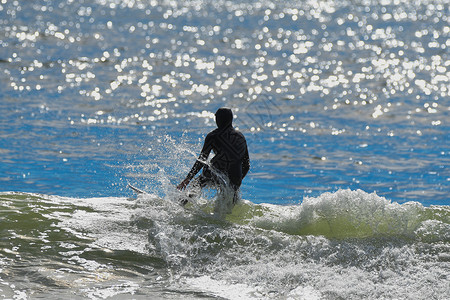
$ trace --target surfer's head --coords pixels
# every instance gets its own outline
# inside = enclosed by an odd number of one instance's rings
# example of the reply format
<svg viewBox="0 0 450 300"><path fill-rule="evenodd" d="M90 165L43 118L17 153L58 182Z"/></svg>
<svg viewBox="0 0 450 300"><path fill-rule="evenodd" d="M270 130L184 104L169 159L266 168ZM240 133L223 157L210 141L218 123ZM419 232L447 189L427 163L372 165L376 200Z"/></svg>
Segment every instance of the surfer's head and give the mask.
<svg viewBox="0 0 450 300"><path fill-rule="evenodd" d="M217 126L220 128L226 127L232 124L233 116L231 109L227 108L219 108L215 114L216 122Z"/></svg>

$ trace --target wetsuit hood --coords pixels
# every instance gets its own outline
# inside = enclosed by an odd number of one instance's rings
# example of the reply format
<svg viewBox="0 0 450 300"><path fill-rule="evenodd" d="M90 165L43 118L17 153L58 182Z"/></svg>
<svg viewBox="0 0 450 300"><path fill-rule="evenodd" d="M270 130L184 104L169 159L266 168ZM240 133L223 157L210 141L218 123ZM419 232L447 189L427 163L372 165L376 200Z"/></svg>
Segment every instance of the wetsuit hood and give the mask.
<svg viewBox="0 0 450 300"><path fill-rule="evenodd" d="M219 108L215 114L216 122L217 126L220 128L224 128L231 125L232 124L233 116L231 109L227 108Z"/></svg>

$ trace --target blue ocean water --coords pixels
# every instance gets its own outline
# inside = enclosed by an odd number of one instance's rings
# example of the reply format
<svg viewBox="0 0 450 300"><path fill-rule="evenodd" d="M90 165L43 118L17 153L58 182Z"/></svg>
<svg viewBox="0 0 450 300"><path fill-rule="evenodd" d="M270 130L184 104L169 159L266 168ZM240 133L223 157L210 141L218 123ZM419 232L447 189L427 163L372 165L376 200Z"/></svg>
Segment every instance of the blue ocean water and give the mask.
<svg viewBox="0 0 450 300"><path fill-rule="evenodd" d="M2 1L0 10L0 297L17 299L73 297L95 299L115 298L324 299L445 299L449 293L450 171L449 114L450 110L449 5L445 0L269 1L223 0L172 1L168 0L26 1ZM176 205L175 185L181 181L194 163L206 134L215 128L214 113L221 106L233 108L235 125L247 137L252 167L241 188L242 202L230 211L221 204L226 197L207 192L184 209ZM127 187L128 182L149 192L137 198Z"/></svg>

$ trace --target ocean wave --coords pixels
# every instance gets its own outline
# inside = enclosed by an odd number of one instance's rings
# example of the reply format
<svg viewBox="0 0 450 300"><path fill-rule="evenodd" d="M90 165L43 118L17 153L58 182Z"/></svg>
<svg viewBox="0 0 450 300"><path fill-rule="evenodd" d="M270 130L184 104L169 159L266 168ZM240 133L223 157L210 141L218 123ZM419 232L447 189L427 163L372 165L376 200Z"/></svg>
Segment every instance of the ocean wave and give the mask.
<svg viewBox="0 0 450 300"><path fill-rule="evenodd" d="M2 204L0 219L34 229L33 222L50 219L64 227L76 227L89 232L100 231L98 221L108 222L110 217L116 214L114 221L123 223L123 226L135 226L141 229L151 228L155 224L201 224L242 225L250 226L256 229L271 230L291 235L306 236L310 235L336 239L382 237L414 239L427 242L450 242L450 208L446 206L434 206L426 207L417 202L408 202L401 204L390 201L374 193L368 193L361 190L339 190L335 192L327 192L315 198L307 198L295 205L256 204L242 199L231 211L229 206L219 203L220 199L193 199L184 210L177 202L177 195L171 194L165 198L149 195L140 196L136 201L121 197L92 198L82 199L16 192L0 193Z"/></svg>
<svg viewBox="0 0 450 300"><path fill-rule="evenodd" d="M446 206L437 206L425 207L417 202L407 202L403 204L392 202L374 193L369 193L359 190L340 190L333 193L325 193L316 198L305 198L299 205L282 205L264 204L258 205L245 201L234 209L229 219L239 223L246 222L256 227L283 232L294 235L320 235L330 238L356 238L379 237L393 237L416 238L420 240L435 241L450 241L450 209Z"/></svg>
<svg viewBox="0 0 450 300"><path fill-rule="evenodd" d="M375 194L362 191L341 190L333 193L325 193L315 198L307 198L297 205L255 204L244 199L229 214L217 210L228 209L226 205L216 205L214 199L198 198L185 207L179 205L176 197L159 197L147 194L134 199L122 197L77 198L21 193L0 193L0 267L4 275L0 275L0 283L17 291L45 291L69 289L70 293L96 299L105 293L118 296L124 291L151 295L165 286L170 290L197 293L235 299L234 287L243 290L247 299L279 299L298 298L314 295L315 299L362 298L369 299L388 298L442 299L448 289L444 279L450 262L449 225L449 206L426 207L414 202L397 204Z"/></svg>

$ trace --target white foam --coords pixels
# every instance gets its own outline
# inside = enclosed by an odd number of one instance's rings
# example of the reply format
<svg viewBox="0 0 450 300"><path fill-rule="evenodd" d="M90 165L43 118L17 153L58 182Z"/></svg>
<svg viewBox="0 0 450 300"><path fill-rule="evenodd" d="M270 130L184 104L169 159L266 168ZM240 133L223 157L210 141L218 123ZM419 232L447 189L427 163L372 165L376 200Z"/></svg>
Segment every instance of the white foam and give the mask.
<svg viewBox="0 0 450 300"><path fill-rule="evenodd" d="M340 190L333 193L325 193L316 198L305 198L300 205L282 206L263 204L264 215L251 218L251 223L258 227L277 230L291 234L299 234L303 235L310 234L337 238L356 237L365 237L379 235L400 235L411 236L420 225L422 220L422 214L425 209L420 203L410 202L403 204L394 203L373 193L370 194L360 190L355 191L349 190Z"/></svg>
<svg viewBox="0 0 450 300"><path fill-rule="evenodd" d="M317 290L313 287L308 285L303 287L301 286L296 288L289 292L286 298L288 300L318 300L323 299L322 294Z"/></svg>
<svg viewBox="0 0 450 300"><path fill-rule="evenodd" d="M200 291L211 294L217 297L221 297L226 299L235 300L257 299L261 299L262 295L256 289L245 284L239 283L230 283L224 280L217 280L213 279L209 276L203 276L192 278L186 278L184 281L187 286L186 289L191 289L193 288Z"/></svg>

